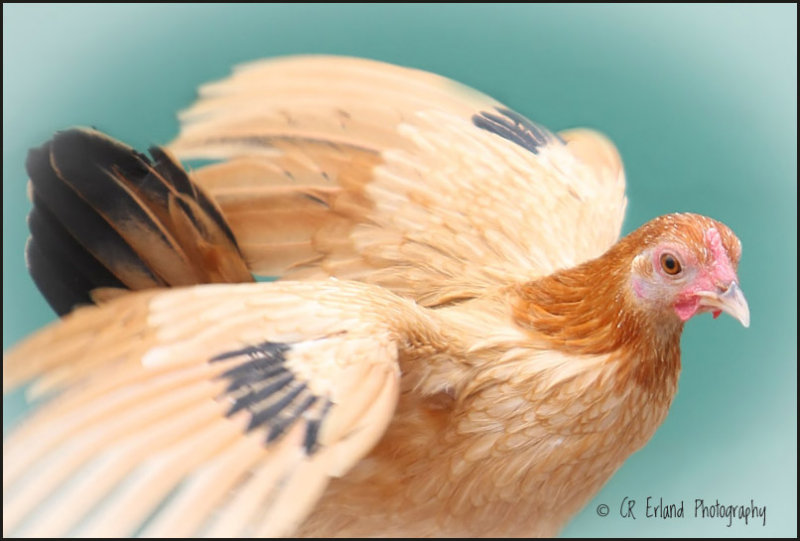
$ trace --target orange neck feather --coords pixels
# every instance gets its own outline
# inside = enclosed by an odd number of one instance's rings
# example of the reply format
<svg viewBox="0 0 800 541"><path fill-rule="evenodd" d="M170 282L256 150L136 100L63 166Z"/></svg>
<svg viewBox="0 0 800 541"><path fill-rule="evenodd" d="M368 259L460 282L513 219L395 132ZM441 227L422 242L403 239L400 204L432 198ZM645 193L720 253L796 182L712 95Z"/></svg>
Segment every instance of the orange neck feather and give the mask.
<svg viewBox="0 0 800 541"><path fill-rule="evenodd" d="M623 360L619 368L640 385L655 391L667 381L676 378L680 369L680 337L684 324L672 313L651 313L636 302L630 283L631 267L638 239L633 235L622 240L604 255L574 268L560 271L546 277L515 286L513 316L516 323L540 340L544 339L550 348L577 355L613 354L611 358Z"/></svg>

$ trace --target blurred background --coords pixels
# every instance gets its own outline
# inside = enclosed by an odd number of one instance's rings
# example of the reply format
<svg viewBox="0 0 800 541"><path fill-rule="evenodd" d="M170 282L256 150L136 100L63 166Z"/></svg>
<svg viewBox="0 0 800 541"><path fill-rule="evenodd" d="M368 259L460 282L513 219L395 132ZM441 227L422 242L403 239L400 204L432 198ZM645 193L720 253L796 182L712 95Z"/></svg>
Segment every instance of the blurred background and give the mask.
<svg viewBox="0 0 800 541"><path fill-rule="evenodd" d="M563 536L792 536L797 535L797 107L797 5L606 6L596 5L71 5L3 5L3 350L55 318L28 277L23 258L28 207L24 162L27 149L45 141L56 129L89 124L140 149L167 142L177 134L176 112L192 103L198 84L226 76L234 64L265 57L302 53L326 53L367 57L436 72L477 88L554 130L586 125L606 133L617 144L626 166L629 201L624 233L657 215L681 210L707 214L728 224L744 243L740 277L751 308L752 326L745 330L732 318L699 317L687 326L683 340L683 367L678 394L667 420L647 446L633 456L564 531ZM693 518L696 497L710 504L767 506L766 522ZM669 503L685 502L687 518L666 520L643 516L647 496ZM24 410L18 392L3 400L4 434ZM619 508L624 497L636 500L636 520L620 517ZM611 509L605 518L596 511L602 503Z"/></svg>

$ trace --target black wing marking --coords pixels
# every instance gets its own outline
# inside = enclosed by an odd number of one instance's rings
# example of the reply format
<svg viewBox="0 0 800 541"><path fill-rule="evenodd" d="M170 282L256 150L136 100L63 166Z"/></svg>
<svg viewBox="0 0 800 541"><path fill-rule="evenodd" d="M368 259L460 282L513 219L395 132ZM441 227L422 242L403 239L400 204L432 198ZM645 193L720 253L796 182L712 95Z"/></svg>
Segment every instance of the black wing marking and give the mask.
<svg viewBox="0 0 800 541"><path fill-rule="evenodd" d="M497 107L496 109L499 114L485 111L472 116L472 123L479 128L486 130L502 137L538 155L540 148L557 141L563 142L552 132L510 109Z"/></svg>
<svg viewBox="0 0 800 541"><path fill-rule="evenodd" d="M330 399L316 395L286 367L286 353L291 350L292 344L272 342L263 343L220 354L211 358L209 362L223 362L235 364L219 376L227 379L229 383L225 391L225 397L231 401L228 417L242 410L247 410L251 416L247 431L263 429L267 432L266 442L270 443L278 438L294 423L304 419L306 426L304 444L307 454L313 454L318 447L317 441L319 428L331 405Z"/></svg>

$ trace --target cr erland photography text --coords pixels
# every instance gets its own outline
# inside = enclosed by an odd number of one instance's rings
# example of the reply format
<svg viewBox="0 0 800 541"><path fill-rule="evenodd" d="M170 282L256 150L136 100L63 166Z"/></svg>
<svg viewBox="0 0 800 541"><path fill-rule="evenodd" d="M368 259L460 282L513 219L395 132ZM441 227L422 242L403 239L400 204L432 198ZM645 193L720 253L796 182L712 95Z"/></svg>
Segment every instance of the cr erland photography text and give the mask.
<svg viewBox="0 0 800 541"><path fill-rule="evenodd" d="M758 504L754 499L742 503L738 502L722 502L718 499L696 498L670 501L662 497L647 496L642 498L630 497L626 496L619 502L616 514L621 518L632 520L648 519L677 520L695 519L708 520L717 520L727 527L731 527L736 521L746 525L757 525L766 526L767 516L767 506ZM597 515L601 517L613 516L615 511L613 507L601 502L596 508Z"/></svg>

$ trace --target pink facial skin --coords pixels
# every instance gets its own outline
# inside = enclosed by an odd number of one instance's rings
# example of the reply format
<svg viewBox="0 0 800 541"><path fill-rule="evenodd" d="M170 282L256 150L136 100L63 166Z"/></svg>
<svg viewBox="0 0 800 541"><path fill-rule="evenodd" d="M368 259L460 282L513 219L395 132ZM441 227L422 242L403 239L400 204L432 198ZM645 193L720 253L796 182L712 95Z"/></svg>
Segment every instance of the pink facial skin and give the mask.
<svg viewBox="0 0 800 541"><path fill-rule="evenodd" d="M736 273L726 251L723 246L719 232L714 228L710 228L705 235L705 244L711 255L710 264L697 266L697 274L678 295L674 305L674 309L679 318L685 322L696 314L710 310L699 306L700 300L697 294L703 292L725 291L731 283L736 280ZM721 310L711 310L714 318L720 316Z"/></svg>
<svg viewBox="0 0 800 541"><path fill-rule="evenodd" d="M682 322L686 322L696 314L711 312L716 319L723 310L707 300L725 293L737 279L735 268L723 244L718 230L713 227L704 232L704 248L701 254L679 242L668 242L658 245L649 255L654 275L648 272L634 273L631 284L634 294L644 302L657 307L672 309ZM661 258L667 252L678 259L682 269L679 273L671 275L662 268Z"/></svg>
<svg viewBox="0 0 800 541"><path fill-rule="evenodd" d="M681 321L686 322L697 313L699 304L699 299L688 292L689 298L677 301L674 306L674 309Z"/></svg>
<svg viewBox="0 0 800 541"><path fill-rule="evenodd" d="M721 238L718 232L715 228L711 228L706 232L705 241L712 255L712 269L711 273L713 278L726 289L729 284L737 279L736 273L726 251L723 246Z"/></svg>

